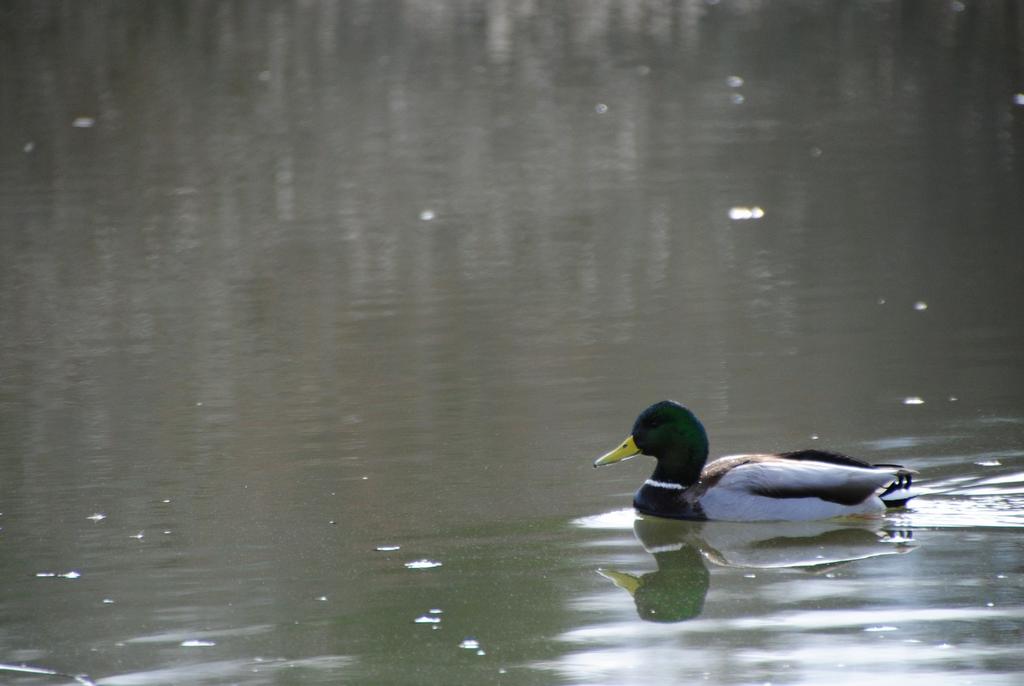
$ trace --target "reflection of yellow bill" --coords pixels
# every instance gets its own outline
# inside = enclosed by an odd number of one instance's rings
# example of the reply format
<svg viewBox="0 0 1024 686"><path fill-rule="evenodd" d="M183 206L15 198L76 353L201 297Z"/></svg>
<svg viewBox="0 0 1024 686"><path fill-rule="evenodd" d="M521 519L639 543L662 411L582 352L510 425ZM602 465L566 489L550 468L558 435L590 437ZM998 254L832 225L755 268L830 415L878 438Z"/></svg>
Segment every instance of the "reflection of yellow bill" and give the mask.
<svg viewBox="0 0 1024 686"><path fill-rule="evenodd" d="M630 574L613 570L602 569L598 569L597 573L613 582L617 587L627 591L631 596L634 595L641 584L640 578Z"/></svg>
<svg viewBox="0 0 1024 686"><path fill-rule="evenodd" d="M630 458L640 453L640 449L637 446L631 434L619 447L598 458L594 463L595 467L611 464Z"/></svg>

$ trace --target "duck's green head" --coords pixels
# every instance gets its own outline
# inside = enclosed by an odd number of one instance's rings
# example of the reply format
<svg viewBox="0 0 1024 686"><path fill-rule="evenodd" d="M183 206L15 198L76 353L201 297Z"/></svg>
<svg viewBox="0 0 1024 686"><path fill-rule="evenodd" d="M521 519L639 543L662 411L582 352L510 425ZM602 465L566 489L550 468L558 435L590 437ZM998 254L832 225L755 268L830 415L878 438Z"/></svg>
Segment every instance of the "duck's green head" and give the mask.
<svg viewBox="0 0 1024 686"><path fill-rule="evenodd" d="M594 463L595 467L615 463L643 453L658 459L658 471L680 483L691 483L696 480L706 460L708 452L708 438L703 425L691 411L675 401L665 400L654 404L647 408L637 417L630 435L615 449L597 459Z"/></svg>

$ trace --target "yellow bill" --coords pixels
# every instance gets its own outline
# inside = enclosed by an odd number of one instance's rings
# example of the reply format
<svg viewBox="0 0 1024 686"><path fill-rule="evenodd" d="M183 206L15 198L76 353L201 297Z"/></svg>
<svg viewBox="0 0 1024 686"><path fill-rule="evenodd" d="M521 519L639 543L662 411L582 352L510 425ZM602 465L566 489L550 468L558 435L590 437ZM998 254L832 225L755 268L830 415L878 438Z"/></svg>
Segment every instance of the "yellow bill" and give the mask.
<svg viewBox="0 0 1024 686"><path fill-rule="evenodd" d="M618 462L632 457L640 453L640 449L637 446L631 434L619 447L598 458L594 463L594 467L602 466Z"/></svg>

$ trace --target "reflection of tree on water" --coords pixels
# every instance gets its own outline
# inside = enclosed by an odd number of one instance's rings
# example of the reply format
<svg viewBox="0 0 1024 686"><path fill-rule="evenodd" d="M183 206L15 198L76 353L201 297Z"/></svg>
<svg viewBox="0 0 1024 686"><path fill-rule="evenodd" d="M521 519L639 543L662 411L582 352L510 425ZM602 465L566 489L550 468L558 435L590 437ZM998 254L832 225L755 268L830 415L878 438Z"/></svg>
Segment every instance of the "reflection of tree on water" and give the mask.
<svg viewBox="0 0 1024 686"><path fill-rule="evenodd" d="M658 569L640 575L601 568L599 573L632 596L640 619L654 622L677 622L695 618L702 613L711 578L705 559L721 566L760 569L797 568L816 574L857 560L912 551L911 537L908 533L882 530L877 523L856 524L831 522L781 522L764 525L724 522L689 522L641 517L634 522L634 533L646 551L654 557Z"/></svg>

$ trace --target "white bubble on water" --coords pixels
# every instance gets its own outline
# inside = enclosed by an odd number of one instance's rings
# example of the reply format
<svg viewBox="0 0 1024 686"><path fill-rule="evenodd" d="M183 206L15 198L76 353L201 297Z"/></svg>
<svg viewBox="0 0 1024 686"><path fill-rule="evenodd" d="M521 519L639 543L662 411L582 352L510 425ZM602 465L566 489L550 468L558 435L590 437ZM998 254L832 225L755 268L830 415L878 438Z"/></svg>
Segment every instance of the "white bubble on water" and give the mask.
<svg viewBox="0 0 1024 686"><path fill-rule="evenodd" d="M474 638L465 638L459 643L459 647L463 649L474 650L480 650L480 644L478 640Z"/></svg>
<svg viewBox="0 0 1024 686"><path fill-rule="evenodd" d="M76 570L71 570L71 571L60 573L49 571L43 571L35 573L35 577L40 578L61 578L73 580L81 578L82 574Z"/></svg>
<svg viewBox="0 0 1024 686"><path fill-rule="evenodd" d="M420 212L419 218L423 221L431 221L435 219L436 215L434 211L430 209L426 209Z"/></svg>
<svg viewBox="0 0 1024 686"><path fill-rule="evenodd" d="M607 113L609 109L608 105L602 103L598 103L595 107L595 112L598 114L603 114Z"/></svg>
<svg viewBox="0 0 1024 686"><path fill-rule="evenodd" d="M441 622L441 618L423 615L416 618L413 622L420 624L436 624Z"/></svg>
<svg viewBox="0 0 1024 686"><path fill-rule="evenodd" d="M88 520L96 521L97 522L106 519L107 515L102 513L95 513L87 517Z"/></svg>
<svg viewBox="0 0 1024 686"><path fill-rule="evenodd" d="M400 545L380 545L375 548L376 551L385 552L395 551L400 550Z"/></svg>
<svg viewBox="0 0 1024 686"><path fill-rule="evenodd" d="M212 641L194 639L190 640L187 640L180 643L180 647L211 647L216 645L216 643Z"/></svg>
<svg viewBox="0 0 1024 686"><path fill-rule="evenodd" d="M765 211L759 206L748 207L742 206L736 206L728 209L728 214L729 218L735 221L759 219L765 216Z"/></svg>
<svg viewBox="0 0 1024 686"><path fill-rule="evenodd" d="M902 403L905 405L922 405L926 402L921 397L911 396L903 399Z"/></svg>
<svg viewBox="0 0 1024 686"><path fill-rule="evenodd" d="M741 87L744 83L744 79L737 75L731 75L726 78L726 83L729 87L734 88Z"/></svg>
<svg viewBox="0 0 1024 686"><path fill-rule="evenodd" d="M429 569L443 566L441 562L427 559L421 559L405 563L405 567L409 569Z"/></svg>
<svg viewBox="0 0 1024 686"><path fill-rule="evenodd" d="M72 123L72 127L77 128L90 128L94 126L96 122L95 118L89 117L76 117Z"/></svg>
<svg viewBox="0 0 1024 686"><path fill-rule="evenodd" d="M918 301L914 303L913 308L917 311L923 311L928 309L928 304L923 301Z"/></svg>

